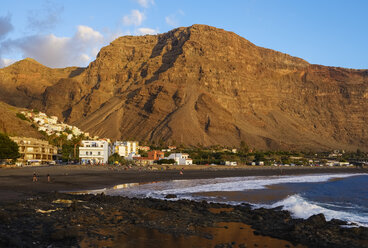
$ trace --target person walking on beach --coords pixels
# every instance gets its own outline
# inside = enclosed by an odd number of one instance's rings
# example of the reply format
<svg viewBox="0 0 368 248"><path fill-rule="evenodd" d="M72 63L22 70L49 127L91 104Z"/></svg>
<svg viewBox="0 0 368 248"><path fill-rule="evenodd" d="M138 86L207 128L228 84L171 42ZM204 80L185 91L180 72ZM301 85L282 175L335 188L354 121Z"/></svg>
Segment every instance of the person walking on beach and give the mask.
<svg viewBox="0 0 368 248"><path fill-rule="evenodd" d="M50 184L51 180L50 175L48 173L47 175L47 180Z"/></svg>
<svg viewBox="0 0 368 248"><path fill-rule="evenodd" d="M33 176L33 182L37 182L38 181L37 176L37 175L34 171Z"/></svg>
<svg viewBox="0 0 368 248"><path fill-rule="evenodd" d="M183 170L180 170L180 175L183 175Z"/></svg>

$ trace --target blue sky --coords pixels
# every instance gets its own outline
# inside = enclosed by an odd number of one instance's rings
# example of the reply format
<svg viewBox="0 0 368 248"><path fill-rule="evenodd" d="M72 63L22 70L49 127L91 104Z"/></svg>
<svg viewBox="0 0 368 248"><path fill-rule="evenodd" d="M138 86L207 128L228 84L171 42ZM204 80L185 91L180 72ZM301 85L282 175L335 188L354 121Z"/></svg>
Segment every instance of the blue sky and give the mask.
<svg viewBox="0 0 368 248"><path fill-rule="evenodd" d="M234 32L257 45L283 52L302 58L313 64L368 69L368 1L362 0L341 1L315 0L304 1L294 0L195 0L176 1L164 0L112 0L100 1L94 0L84 1L66 0L62 1L50 0L2 0L0 11L0 68L26 57L31 57L50 67L83 66L94 60L99 49L118 37L124 35L140 35L166 32L176 27L198 24L206 24Z"/></svg>

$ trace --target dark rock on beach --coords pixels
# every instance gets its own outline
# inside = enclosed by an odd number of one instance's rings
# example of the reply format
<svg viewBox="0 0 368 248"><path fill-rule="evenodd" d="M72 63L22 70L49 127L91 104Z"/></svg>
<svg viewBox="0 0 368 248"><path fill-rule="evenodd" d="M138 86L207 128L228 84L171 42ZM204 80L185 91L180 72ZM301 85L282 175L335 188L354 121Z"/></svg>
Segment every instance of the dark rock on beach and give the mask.
<svg viewBox="0 0 368 248"><path fill-rule="evenodd" d="M176 198L178 197L174 194L168 194L164 197L167 199L171 199Z"/></svg>
<svg viewBox="0 0 368 248"><path fill-rule="evenodd" d="M185 246L180 244L181 237L186 237L185 241L193 239L199 239L206 244L210 243L215 245L205 247L243 247L254 246L254 244L238 243L233 240L224 241L218 240L211 228L232 231L232 223L243 223L252 227L254 233L261 238L266 236L288 241L287 246L291 247L298 244L309 247L368 247L368 229L363 227L343 228L346 222L334 219L326 222L325 216L321 214L312 216L306 220L292 218L289 212L278 209L252 209L249 205L229 206L230 205L185 200L169 201L148 198L144 199L100 195L75 195L56 193L42 193L19 202L0 204L0 247L89 247L111 247L116 246L117 242L125 242L126 247L134 247L137 237L151 239L158 238L150 243L149 247L158 247L163 240L173 239L179 248ZM170 242L165 245L161 247L170 247Z"/></svg>

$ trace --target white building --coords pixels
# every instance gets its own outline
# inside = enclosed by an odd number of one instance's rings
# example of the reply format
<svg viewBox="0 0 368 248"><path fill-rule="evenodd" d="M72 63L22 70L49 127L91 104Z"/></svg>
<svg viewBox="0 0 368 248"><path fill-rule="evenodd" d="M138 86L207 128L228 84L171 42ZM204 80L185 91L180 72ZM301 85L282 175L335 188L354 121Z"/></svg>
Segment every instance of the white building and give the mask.
<svg viewBox="0 0 368 248"><path fill-rule="evenodd" d="M73 135L78 136L83 133L82 132L79 128L76 127L76 126L72 126L72 131Z"/></svg>
<svg viewBox="0 0 368 248"><path fill-rule="evenodd" d="M237 166L237 162L235 161L225 161L225 165L230 166Z"/></svg>
<svg viewBox="0 0 368 248"><path fill-rule="evenodd" d="M183 153L172 153L166 158L164 159L174 159L177 165L192 165L193 163L192 159L189 158L189 154Z"/></svg>
<svg viewBox="0 0 368 248"><path fill-rule="evenodd" d="M57 124L58 120L58 117L56 116L51 116L48 121L49 121L50 124Z"/></svg>
<svg viewBox="0 0 368 248"><path fill-rule="evenodd" d="M138 148L139 142L135 141L116 141L113 146L113 151L118 154L122 157L127 157L132 153L138 154Z"/></svg>
<svg viewBox="0 0 368 248"><path fill-rule="evenodd" d="M43 118L39 117L36 117L33 119L34 121L35 122L40 125L41 125L45 124L45 120Z"/></svg>
<svg viewBox="0 0 368 248"><path fill-rule="evenodd" d="M81 159L81 163L84 164L90 163L91 164L102 163L104 164L108 162L108 158L110 154L109 143L105 140L82 140L81 145L79 148L79 158Z"/></svg>

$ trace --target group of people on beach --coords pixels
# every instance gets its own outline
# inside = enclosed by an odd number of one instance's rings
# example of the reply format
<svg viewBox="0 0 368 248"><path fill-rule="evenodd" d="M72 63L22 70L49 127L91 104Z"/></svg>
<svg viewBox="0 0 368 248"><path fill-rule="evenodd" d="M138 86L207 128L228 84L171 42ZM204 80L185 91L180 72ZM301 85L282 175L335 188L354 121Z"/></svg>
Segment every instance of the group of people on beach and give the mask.
<svg viewBox="0 0 368 248"><path fill-rule="evenodd" d="M38 181L38 177L35 171L33 174L33 182L37 182ZM50 174L47 174L47 180L50 184L51 180Z"/></svg>

